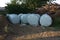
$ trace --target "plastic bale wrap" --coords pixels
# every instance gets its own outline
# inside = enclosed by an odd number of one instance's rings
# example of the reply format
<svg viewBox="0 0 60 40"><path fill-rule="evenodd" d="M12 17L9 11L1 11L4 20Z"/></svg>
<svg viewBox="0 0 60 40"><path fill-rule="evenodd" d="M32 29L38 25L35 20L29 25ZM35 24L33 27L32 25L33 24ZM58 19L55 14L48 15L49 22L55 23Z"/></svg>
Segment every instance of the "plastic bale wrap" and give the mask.
<svg viewBox="0 0 60 40"><path fill-rule="evenodd" d="M47 27L51 25L52 23L52 18L47 14L43 14L40 19L40 22L41 26L46 26Z"/></svg>
<svg viewBox="0 0 60 40"><path fill-rule="evenodd" d="M10 14L12 15L8 15L10 16L8 17L11 23L16 24L18 24L20 20L19 19L18 15L16 14Z"/></svg>
<svg viewBox="0 0 60 40"><path fill-rule="evenodd" d="M27 19L29 24L33 26L38 26L39 25L38 20L39 22L39 17L35 14L30 14Z"/></svg>

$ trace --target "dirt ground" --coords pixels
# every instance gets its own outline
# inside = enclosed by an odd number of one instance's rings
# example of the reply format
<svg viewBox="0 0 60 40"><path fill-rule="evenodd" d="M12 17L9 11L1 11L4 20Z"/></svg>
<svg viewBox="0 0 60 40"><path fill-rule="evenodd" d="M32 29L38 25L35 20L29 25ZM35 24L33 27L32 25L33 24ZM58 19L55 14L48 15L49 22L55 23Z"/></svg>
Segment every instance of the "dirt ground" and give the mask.
<svg viewBox="0 0 60 40"><path fill-rule="evenodd" d="M52 27L48 27L44 29L40 26L34 27L36 26L26 25L17 25L19 24L15 25L10 24L8 27L8 33L7 34L2 36L2 38L0 35L0 40L60 40L60 30L57 31L57 30Z"/></svg>

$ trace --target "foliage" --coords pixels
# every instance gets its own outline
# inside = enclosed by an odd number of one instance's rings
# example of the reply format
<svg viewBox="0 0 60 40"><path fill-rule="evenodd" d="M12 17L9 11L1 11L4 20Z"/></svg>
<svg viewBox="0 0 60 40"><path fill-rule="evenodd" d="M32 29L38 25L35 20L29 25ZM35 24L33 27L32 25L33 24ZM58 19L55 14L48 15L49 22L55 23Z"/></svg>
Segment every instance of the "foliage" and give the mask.
<svg viewBox="0 0 60 40"><path fill-rule="evenodd" d="M20 5L16 4L6 4L9 5L5 7L7 12L10 13L20 13Z"/></svg>
<svg viewBox="0 0 60 40"><path fill-rule="evenodd" d="M30 13L35 11L36 8L41 6L46 3L47 0L46 1L42 0L26 0L26 3L19 4L15 2L19 1L18 0L15 0L11 1L11 4L7 4L7 6L5 7L8 13L18 13L16 14L21 13L29 13L30 11ZM22 0L20 0L20 1L21 1Z"/></svg>
<svg viewBox="0 0 60 40"><path fill-rule="evenodd" d="M7 12L10 13L18 13L16 14L21 13L26 13L31 12L35 9L31 8L33 7L29 8L26 4L18 5L20 4L7 4L9 5L5 7ZM33 9L33 10L32 11L32 9Z"/></svg>
<svg viewBox="0 0 60 40"><path fill-rule="evenodd" d="M52 27L53 27L57 30L60 30L60 16L58 17L54 17L56 18L52 21L54 21Z"/></svg>
<svg viewBox="0 0 60 40"><path fill-rule="evenodd" d="M36 6L39 7L45 4L46 4L47 1L50 1L48 0L27 0L26 3L30 3L31 5L31 3Z"/></svg>

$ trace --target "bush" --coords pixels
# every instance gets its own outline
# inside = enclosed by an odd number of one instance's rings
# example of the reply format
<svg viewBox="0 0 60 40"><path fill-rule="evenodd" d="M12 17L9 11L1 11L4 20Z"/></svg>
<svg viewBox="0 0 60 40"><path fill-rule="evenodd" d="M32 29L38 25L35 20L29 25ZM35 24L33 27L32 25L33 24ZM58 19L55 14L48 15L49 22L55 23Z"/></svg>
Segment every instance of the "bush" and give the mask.
<svg viewBox="0 0 60 40"><path fill-rule="evenodd" d="M7 4L6 8L5 6L7 12L10 13L20 13L20 5L16 4Z"/></svg>
<svg viewBox="0 0 60 40"><path fill-rule="evenodd" d="M30 13L34 11L33 8L28 6L29 5L24 4L18 5L20 4L7 4L6 8L5 6L7 12L11 14L12 13L17 13L15 14L24 13L29 13L30 11Z"/></svg>

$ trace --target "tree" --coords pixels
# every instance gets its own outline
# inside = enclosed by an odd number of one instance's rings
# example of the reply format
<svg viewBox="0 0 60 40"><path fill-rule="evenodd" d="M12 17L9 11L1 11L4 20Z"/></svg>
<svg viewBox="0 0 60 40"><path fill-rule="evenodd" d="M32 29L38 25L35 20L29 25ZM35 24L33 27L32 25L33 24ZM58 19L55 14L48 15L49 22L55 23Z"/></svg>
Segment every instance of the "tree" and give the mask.
<svg viewBox="0 0 60 40"><path fill-rule="evenodd" d="M31 5L32 4L38 7L39 7L47 3L47 1L50 1L48 0L12 0L11 3L14 4L12 3L16 4L18 1L23 3Z"/></svg>
<svg viewBox="0 0 60 40"><path fill-rule="evenodd" d="M20 13L20 5L18 4L7 4L6 8L5 6L7 12L11 14L12 13L16 13L16 14Z"/></svg>
<svg viewBox="0 0 60 40"><path fill-rule="evenodd" d="M47 3L47 1L50 1L48 0L26 0L26 3L30 3L31 5L31 3L37 6L38 7L39 7Z"/></svg>
<svg viewBox="0 0 60 40"><path fill-rule="evenodd" d="M38 7L40 7L44 4L46 4L46 1L49 1L47 0L43 1L45 0L12 0L11 3L12 4L7 4L7 6L5 7L8 13L28 13L31 12L29 13L36 11L34 10ZM18 4L21 2L22 2L22 4Z"/></svg>

